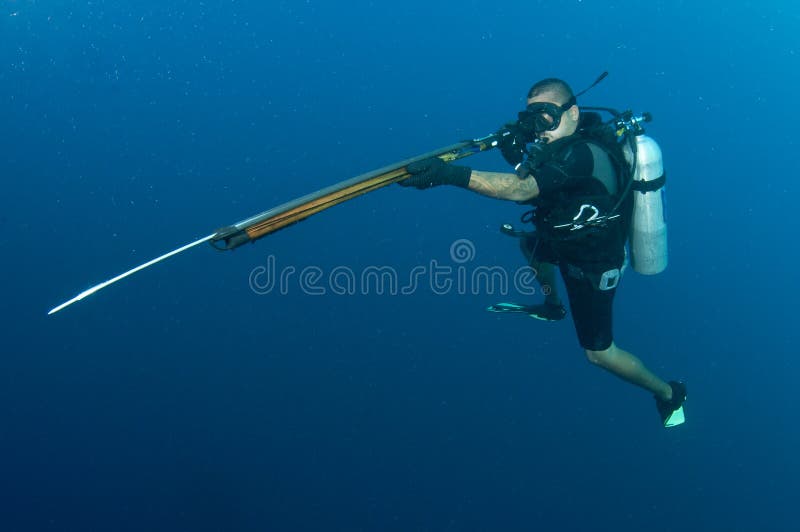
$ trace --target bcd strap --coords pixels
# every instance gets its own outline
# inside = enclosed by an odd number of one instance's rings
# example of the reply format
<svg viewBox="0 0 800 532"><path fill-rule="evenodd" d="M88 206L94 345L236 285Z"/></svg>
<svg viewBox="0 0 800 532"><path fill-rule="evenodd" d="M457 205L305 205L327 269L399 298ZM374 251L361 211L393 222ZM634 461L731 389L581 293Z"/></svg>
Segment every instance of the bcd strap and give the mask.
<svg viewBox="0 0 800 532"><path fill-rule="evenodd" d="M666 181L666 172L660 177L650 181L638 180L633 181L631 186L632 190L645 193L648 192L652 192L656 191L660 189L665 185Z"/></svg>

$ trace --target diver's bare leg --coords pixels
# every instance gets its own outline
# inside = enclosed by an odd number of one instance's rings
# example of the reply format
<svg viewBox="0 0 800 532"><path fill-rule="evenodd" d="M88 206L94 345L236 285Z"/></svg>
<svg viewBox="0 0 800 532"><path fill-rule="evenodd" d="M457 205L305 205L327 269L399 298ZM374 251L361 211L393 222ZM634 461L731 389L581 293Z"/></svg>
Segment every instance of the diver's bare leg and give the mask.
<svg viewBox="0 0 800 532"><path fill-rule="evenodd" d="M624 380L649 391L664 401L669 401L672 397L672 387L648 370L640 360L632 354L621 349L613 343L608 349L600 351L586 350L586 355L590 362L603 368Z"/></svg>

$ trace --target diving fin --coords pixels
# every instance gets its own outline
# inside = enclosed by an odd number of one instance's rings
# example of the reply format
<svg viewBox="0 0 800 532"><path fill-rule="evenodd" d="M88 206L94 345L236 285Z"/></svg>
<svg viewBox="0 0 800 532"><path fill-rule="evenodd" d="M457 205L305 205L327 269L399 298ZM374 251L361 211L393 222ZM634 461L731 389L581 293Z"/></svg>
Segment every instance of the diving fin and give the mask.
<svg viewBox="0 0 800 532"><path fill-rule="evenodd" d="M685 416L683 406L686 399L686 384L676 381L670 381L669 384L673 392L671 401L664 401L656 396L656 405L665 429L685 423Z"/></svg>
<svg viewBox="0 0 800 532"><path fill-rule="evenodd" d="M667 428L673 427L685 423L685 417L683 407L683 405L676 410L669 414L664 421L664 427Z"/></svg>
<svg viewBox="0 0 800 532"><path fill-rule="evenodd" d="M522 305L510 302L501 302L489 306L486 310L490 312L501 313L521 313L526 314L532 318L544 321L558 321L562 319L566 316L566 310L561 304L557 305L546 303L535 305Z"/></svg>
<svg viewBox="0 0 800 532"><path fill-rule="evenodd" d="M507 302L502 302L496 304L490 305L486 310L490 312L505 313L527 313L525 309L529 307L521 305L515 303Z"/></svg>

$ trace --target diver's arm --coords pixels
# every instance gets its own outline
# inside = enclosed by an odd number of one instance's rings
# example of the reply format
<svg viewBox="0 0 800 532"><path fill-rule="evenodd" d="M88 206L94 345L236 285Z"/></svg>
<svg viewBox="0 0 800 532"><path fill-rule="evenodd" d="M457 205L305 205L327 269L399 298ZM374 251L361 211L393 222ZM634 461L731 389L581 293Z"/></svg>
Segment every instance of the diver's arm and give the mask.
<svg viewBox="0 0 800 532"><path fill-rule="evenodd" d="M474 192L494 198L515 201L525 201L536 197L539 193L539 188L535 178L531 176L521 179L515 174L511 173L489 172L472 170L469 181L468 188Z"/></svg>

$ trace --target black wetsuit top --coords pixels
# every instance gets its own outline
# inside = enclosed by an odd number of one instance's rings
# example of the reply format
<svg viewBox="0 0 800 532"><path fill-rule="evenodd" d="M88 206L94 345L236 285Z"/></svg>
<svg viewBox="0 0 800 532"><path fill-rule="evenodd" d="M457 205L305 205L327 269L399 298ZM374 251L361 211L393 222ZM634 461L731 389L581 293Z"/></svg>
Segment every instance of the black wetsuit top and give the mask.
<svg viewBox="0 0 800 532"><path fill-rule="evenodd" d="M609 215L617 203L622 186L618 177L623 170L618 169L606 150L594 141L579 138L574 135L547 145L548 154L544 162L532 171L541 192L530 203L536 207L534 219L539 237L543 245L540 258L552 262L571 264L590 271L601 272L621 266L624 260L624 248L630 215L629 202L623 202L622 208L618 211L621 216L600 227L585 228L581 230L558 229L554 226L571 223L583 205L591 205L597 208L602 215Z"/></svg>

